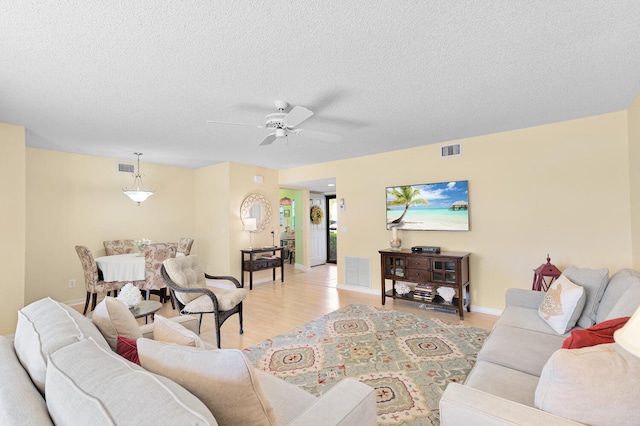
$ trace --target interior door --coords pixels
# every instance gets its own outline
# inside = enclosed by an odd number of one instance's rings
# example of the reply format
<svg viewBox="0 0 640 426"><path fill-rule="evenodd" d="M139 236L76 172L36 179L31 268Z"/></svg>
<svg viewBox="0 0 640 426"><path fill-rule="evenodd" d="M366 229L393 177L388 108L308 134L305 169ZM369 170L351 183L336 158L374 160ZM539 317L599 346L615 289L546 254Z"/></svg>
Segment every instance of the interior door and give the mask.
<svg viewBox="0 0 640 426"><path fill-rule="evenodd" d="M327 259L327 242L326 238L327 228L327 215L325 209L324 195L320 194L310 193L310 209L317 208L321 209L322 215L321 220L316 225L311 220L310 227L310 266L316 266L326 263Z"/></svg>

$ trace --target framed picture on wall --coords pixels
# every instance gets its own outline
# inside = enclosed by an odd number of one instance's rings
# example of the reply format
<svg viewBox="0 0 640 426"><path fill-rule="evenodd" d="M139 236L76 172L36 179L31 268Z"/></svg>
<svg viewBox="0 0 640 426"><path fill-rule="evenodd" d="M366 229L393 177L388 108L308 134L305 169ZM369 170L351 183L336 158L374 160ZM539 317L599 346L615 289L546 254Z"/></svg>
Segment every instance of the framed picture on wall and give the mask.
<svg viewBox="0 0 640 426"><path fill-rule="evenodd" d="M386 229L396 228L400 230L468 231L469 231L469 203L468 180L389 187L386 188Z"/></svg>

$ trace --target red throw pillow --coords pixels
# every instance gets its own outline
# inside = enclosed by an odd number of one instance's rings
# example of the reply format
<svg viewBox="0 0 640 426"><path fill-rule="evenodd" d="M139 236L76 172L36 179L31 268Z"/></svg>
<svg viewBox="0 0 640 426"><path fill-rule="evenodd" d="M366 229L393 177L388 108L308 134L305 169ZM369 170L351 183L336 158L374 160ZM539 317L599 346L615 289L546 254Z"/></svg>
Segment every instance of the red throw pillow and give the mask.
<svg viewBox="0 0 640 426"><path fill-rule="evenodd" d="M138 354L137 345L136 340L122 336L117 336L117 353L121 356L130 361L138 365L140 365Z"/></svg>
<svg viewBox="0 0 640 426"><path fill-rule="evenodd" d="M629 319L631 317L623 317L610 320L604 321L589 328L581 330L573 330L568 338L564 340L562 347L564 349L574 349L602 344L614 343L613 335L615 331L623 327Z"/></svg>

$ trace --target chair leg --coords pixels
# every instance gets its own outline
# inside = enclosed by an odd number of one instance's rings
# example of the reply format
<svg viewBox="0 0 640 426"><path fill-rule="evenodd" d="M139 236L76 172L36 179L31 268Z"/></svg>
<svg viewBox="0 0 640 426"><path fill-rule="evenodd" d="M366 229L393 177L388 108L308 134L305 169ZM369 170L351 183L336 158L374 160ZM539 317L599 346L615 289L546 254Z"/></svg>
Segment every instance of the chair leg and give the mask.
<svg viewBox="0 0 640 426"><path fill-rule="evenodd" d="M96 305L97 301L97 293L93 293L92 300L92 304L91 311L95 310Z"/></svg>
<svg viewBox="0 0 640 426"><path fill-rule="evenodd" d="M220 349L221 349L221 341L220 330L220 326L217 315L216 314L215 321L216 338L217 344L217 348Z"/></svg>
<svg viewBox="0 0 640 426"><path fill-rule="evenodd" d="M239 322L240 328L239 332L242 336L243 332L243 319L242 308L242 304L241 306L240 304L238 313L239 317Z"/></svg>
<svg viewBox="0 0 640 426"><path fill-rule="evenodd" d="M89 292L87 292L86 296L85 307L84 305L83 315L86 315L88 306L89 306L90 299L91 297L91 293Z"/></svg>
<svg viewBox="0 0 640 426"><path fill-rule="evenodd" d="M201 312L200 314L198 328L198 335L200 334L201 330L201 325L203 317L203 315Z"/></svg>

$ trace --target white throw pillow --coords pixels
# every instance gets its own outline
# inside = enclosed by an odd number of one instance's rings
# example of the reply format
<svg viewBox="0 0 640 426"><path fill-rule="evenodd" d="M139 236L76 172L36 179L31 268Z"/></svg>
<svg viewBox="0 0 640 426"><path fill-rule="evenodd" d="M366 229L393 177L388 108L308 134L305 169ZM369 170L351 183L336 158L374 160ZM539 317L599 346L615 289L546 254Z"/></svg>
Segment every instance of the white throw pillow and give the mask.
<svg viewBox="0 0 640 426"><path fill-rule="evenodd" d="M100 331L109 344L113 351L117 353L117 337L120 335L134 340L142 337L140 327L134 316L124 303L117 299L112 297L105 297L103 301L98 304L93 312L92 317L93 322Z"/></svg>
<svg viewBox="0 0 640 426"><path fill-rule="evenodd" d="M543 369L535 393L535 406L544 411L581 423L593 425L637 425L640 418L640 405L637 400L640 393L640 360L614 343L576 349L560 349L552 355Z"/></svg>
<svg viewBox="0 0 640 426"><path fill-rule="evenodd" d="M159 341L173 343L184 346L188 346L205 349L205 345L202 339L194 332L175 322L160 315L154 315L153 332L153 336L154 340Z"/></svg>
<svg viewBox="0 0 640 426"><path fill-rule="evenodd" d="M149 371L162 375L178 383L199 398L210 410L220 425L276 425L273 409L263 393L253 368L241 351L234 349L203 350L190 347L175 345L142 338L137 341L139 359L142 367Z"/></svg>
<svg viewBox="0 0 640 426"><path fill-rule="evenodd" d="M566 276L562 275L554 281L547 291L538 309L539 316L555 331L559 334L563 334L574 327L583 310L586 296L583 287L573 284Z"/></svg>
<svg viewBox="0 0 640 426"><path fill-rule="evenodd" d="M46 402L50 415L56 425L217 425L216 421L203 403L181 386L159 375L151 373L115 354L107 348L101 348L90 338L61 349L50 356L46 379L48 392Z"/></svg>

